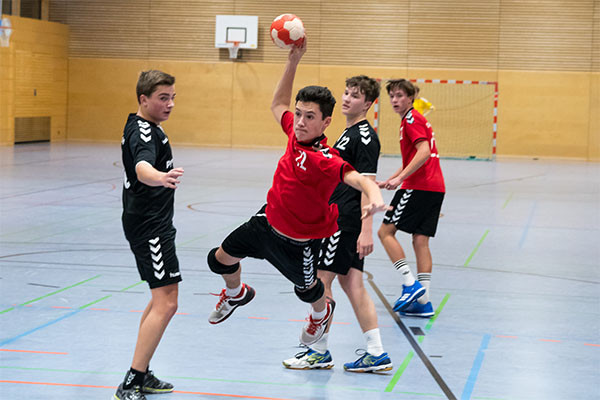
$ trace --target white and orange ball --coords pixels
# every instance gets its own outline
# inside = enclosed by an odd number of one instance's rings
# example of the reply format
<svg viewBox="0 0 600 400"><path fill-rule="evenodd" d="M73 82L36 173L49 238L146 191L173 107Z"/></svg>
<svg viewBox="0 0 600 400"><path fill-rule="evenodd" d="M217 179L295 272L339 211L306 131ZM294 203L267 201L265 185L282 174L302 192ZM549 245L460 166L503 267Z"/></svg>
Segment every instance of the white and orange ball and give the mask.
<svg viewBox="0 0 600 400"><path fill-rule="evenodd" d="M282 14L275 18L270 28L271 37L274 43L279 47L284 49L291 48L294 44L298 46L302 45L305 37L305 30L302 22L295 14Z"/></svg>

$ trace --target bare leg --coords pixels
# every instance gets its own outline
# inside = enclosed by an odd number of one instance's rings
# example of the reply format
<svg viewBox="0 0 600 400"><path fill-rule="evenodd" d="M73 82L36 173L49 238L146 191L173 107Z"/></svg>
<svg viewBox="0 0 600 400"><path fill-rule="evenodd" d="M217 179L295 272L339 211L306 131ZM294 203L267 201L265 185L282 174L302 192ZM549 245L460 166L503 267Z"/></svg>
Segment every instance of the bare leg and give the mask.
<svg viewBox="0 0 600 400"><path fill-rule="evenodd" d="M337 275L341 286L351 302L354 312L359 323L363 333L378 327L377 315L374 304L365 287L364 286L362 273L363 272L351 267L347 275Z"/></svg>
<svg viewBox="0 0 600 400"><path fill-rule="evenodd" d="M166 286L157 288L151 290L152 297L142 316L132 364L132 369L145 372L158 345L167 326L177 309L178 287L178 283Z"/></svg>
<svg viewBox="0 0 600 400"><path fill-rule="evenodd" d="M429 246L429 237L424 235L418 234L413 234L413 247L415 252L417 264L417 269L418 273L432 273L432 258Z"/></svg>
<svg viewBox="0 0 600 400"><path fill-rule="evenodd" d="M382 224L378 232L378 236L392 263L402 259L406 258L405 253L402 247L396 238L395 235L397 231L396 227L392 224Z"/></svg>

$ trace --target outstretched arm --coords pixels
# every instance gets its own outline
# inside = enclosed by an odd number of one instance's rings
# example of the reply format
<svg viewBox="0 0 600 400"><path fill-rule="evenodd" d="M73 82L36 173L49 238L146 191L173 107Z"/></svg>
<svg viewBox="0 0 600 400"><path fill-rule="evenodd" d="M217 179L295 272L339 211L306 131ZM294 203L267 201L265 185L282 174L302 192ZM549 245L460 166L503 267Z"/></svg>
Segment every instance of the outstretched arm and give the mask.
<svg viewBox="0 0 600 400"><path fill-rule="evenodd" d="M148 162L142 161L137 164L135 168L138 180L143 183L149 186L163 186L168 188L175 189L180 182L178 179L184 172L183 168L174 168L165 173L157 170L150 164Z"/></svg>
<svg viewBox="0 0 600 400"><path fill-rule="evenodd" d="M271 110L277 122L281 124L281 117L285 111L289 110L291 102L293 83L298 65L302 57L306 51L306 37L302 45L298 47L294 45L290 50L283 75L277 85L273 96L273 100L271 106Z"/></svg>
<svg viewBox="0 0 600 400"><path fill-rule="evenodd" d="M384 182L379 182L379 187L394 191L399 186L400 186L405 179L420 168L431 156L431 151L427 141L424 140L419 142L415 145L417 152L406 168L398 170L394 175Z"/></svg>
<svg viewBox="0 0 600 400"><path fill-rule="evenodd" d="M354 170L346 172L344 176L344 183L364 193L368 198L368 203L363 208L363 214L360 219L363 219L378 212L386 211L391 208L383 201L380 189L375 182Z"/></svg>

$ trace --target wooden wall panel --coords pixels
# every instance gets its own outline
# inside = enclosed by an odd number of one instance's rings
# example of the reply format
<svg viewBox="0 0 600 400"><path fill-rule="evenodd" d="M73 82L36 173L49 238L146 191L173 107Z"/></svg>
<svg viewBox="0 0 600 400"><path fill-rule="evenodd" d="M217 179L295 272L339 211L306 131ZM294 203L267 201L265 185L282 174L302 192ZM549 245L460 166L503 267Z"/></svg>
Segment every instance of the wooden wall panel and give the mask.
<svg viewBox="0 0 600 400"><path fill-rule="evenodd" d="M411 1L408 12L408 32L409 36L408 65L412 68L423 68L488 69L497 68L498 50L500 0L455 0L451 1L439 0Z"/></svg>
<svg viewBox="0 0 600 400"><path fill-rule="evenodd" d="M594 9L599 0L573 0L567 1L545 0L502 0L501 4L499 69L512 70L582 71L591 71L592 61L592 44Z"/></svg>
<svg viewBox="0 0 600 400"><path fill-rule="evenodd" d="M286 59L286 51L279 49L270 42L269 27L274 17L285 12L295 13L303 19L309 38L309 49L303 62L326 65L371 65L416 68L544 70L589 71L598 67L598 12L600 0L573 0L568 2L551 0L380 0L367 2L360 0L312 0L290 3L279 0L131 0L124 2L120 0L86 1L82 0L50 0L50 19L71 26L70 56L87 57L182 60L212 62L229 60L227 50L214 48L215 15L220 14L255 15L259 17L258 50L241 50L240 61L279 63Z"/></svg>

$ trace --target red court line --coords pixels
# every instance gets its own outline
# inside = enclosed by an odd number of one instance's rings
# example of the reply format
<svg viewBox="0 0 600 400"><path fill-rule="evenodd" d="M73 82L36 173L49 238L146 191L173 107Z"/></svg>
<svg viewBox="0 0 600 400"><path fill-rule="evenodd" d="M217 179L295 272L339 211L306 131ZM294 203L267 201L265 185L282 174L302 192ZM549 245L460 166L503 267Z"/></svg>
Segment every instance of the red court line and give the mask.
<svg viewBox="0 0 600 400"><path fill-rule="evenodd" d="M110 309L102 308L90 308L90 310L103 311L110 311Z"/></svg>
<svg viewBox="0 0 600 400"><path fill-rule="evenodd" d="M539 339L540 341L549 342L561 342L560 340L546 339Z"/></svg>
<svg viewBox="0 0 600 400"><path fill-rule="evenodd" d="M594 344L588 343L584 343L584 345L589 346L593 346L600 347L600 344Z"/></svg>
<svg viewBox="0 0 600 400"><path fill-rule="evenodd" d="M52 306L52 308L59 309L71 309L71 307L65 306Z"/></svg>
<svg viewBox="0 0 600 400"><path fill-rule="evenodd" d="M107 389L116 389L116 386L89 385L46 382L13 381L7 380L0 380L0 383L24 384L33 385L63 386L70 387L98 388ZM267 400L293 400L291 399L280 398L266 397L257 396L237 395L231 394L213 393L203 392L181 391L174 391L173 393L189 394L210 396L214 396L236 398L252 399Z"/></svg>
<svg viewBox="0 0 600 400"><path fill-rule="evenodd" d="M177 313L174 315L189 315L189 313Z"/></svg>
<svg viewBox="0 0 600 400"><path fill-rule="evenodd" d="M27 353L46 354L65 355L69 354L68 353L64 352L56 352L36 351L25 350L7 349L0 349L0 351L9 352L18 352Z"/></svg>
<svg viewBox="0 0 600 400"><path fill-rule="evenodd" d="M142 310L130 310L130 312L137 313L141 313L144 311Z"/></svg>
<svg viewBox="0 0 600 400"><path fill-rule="evenodd" d="M266 317L247 317L250 319L254 319L267 320L270 318Z"/></svg>
<svg viewBox="0 0 600 400"><path fill-rule="evenodd" d="M500 335L496 335L496 337L505 338L511 338L515 339L518 337L516 336Z"/></svg>

